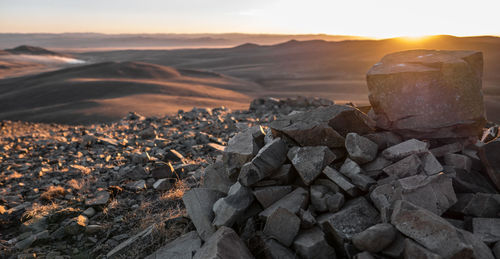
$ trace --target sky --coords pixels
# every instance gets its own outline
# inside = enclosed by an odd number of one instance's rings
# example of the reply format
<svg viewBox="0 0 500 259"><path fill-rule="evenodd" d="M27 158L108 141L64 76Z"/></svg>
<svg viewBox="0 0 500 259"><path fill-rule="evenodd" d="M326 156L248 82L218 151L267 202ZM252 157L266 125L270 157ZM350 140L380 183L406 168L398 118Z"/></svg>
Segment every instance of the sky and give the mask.
<svg viewBox="0 0 500 259"><path fill-rule="evenodd" d="M487 35L500 35L500 0L421 0L415 1L395 0L226 0L0 0L0 32L17 32L21 33L40 32L58 33L65 32L136 33L226 33L231 32L254 33L301 34L355 35L379 38L401 36L417 36L443 34L462 36Z"/></svg>

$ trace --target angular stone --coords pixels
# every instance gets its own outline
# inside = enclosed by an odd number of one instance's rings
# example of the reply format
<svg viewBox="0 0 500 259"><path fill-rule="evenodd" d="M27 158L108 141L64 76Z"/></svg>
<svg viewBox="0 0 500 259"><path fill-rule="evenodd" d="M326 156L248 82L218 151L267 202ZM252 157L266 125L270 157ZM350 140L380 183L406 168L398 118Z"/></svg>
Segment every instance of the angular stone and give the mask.
<svg viewBox="0 0 500 259"><path fill-rule="evenodd" d="M263 208L267 208L277 201L284 197L284 196L288 194L293 190L293 186L271 186L267 187L257 187L253 192L254 195L257 200L263 207Z"/></svg>
<svg viewBox="0 0 500 259"><path fill-rule="evenodd" d="M279 136L284 135L293 140L302 146L327 146L331 148L344 146L345 136L350 132L356 132L360 134L370 133L372 131L371 122L367 116L357 109L350 106L338 105L333 105L326 107L322 107L309 111L281 117L271 123L270 126L275 136Z"/></svg>
<svg viewBox="0 0 500 259"><path fill-rule="evenodd" d="M334 169L328 166L323 170L323 174L326 176L337 185L345 192L351 196L354 197L358 195L358 189L351 183L340 173Z"/></svg>
<svg viewBox="0 0 500 259"><path fill-rule="evenodd" d="M168 163L169 164L159 167L157 167L152 170L151 171L151 176L156 179L162 179L166 178L173 179L177 179L177 176L173 167L172 164Z"/></svg>
<svg viewBox="0 0 500 259"><path fill-rule="evenodd" d="M379 132L371 133L363 136L369 139L378 145L378 149L381 150L385 149L389 147L400 143L404 140L398 135L392 132L388 131L381 131L383 132Z"/></svg>
<svg viewBox="0 0 500 259"><path fill-rule="evenodd" d="M322 185L328 187L330 191L335 192L335 193L340 192L340 187L332 181L328 179L320 178L319 178L314 181L314 185Z"/></svg>
<svg viewBox="0 0 500 259"><path fill-rule="evenodd" d="M390 147L381 152L386 159L394 161L401 159L414 154L419 154L428 151L429 144L425 142L420 141L416 139L411 139Z"/></svg>
<svg viewBox="0 0 500 259"><path fill-rule="evenodd" d="M348 133L346 137L345 144L348 153L350 158L359 164L363 164L374 160L377 154L378 149L378 145L367 138L361 136L356 133Z"/></svg>
<svg viewBox="0 0 500 259"><path fill-rule="evenodd" d="M331 152L329 148L325 146L309 146L305 147L295 147L289 150L288 155L287 153L288 158L292 163L294 167L305 184L308 185L312 183L319 175L325 167L335 160L335 155Z"/></svg>
<svg viewBox="0 0 500 259"><path fill-rule="evenodd" d="M175 162L173 163L179 162L183 162L186 160L183 155L174 149L169 149L164 156L164 160L165 160L168 162Z"/></svg>
<svg viewBox="0 0 500 259"><path fill-rule="evenodd" d="M422 162L418 156L414 154L407 157L391 165L390 165L383 169L383 173L384 172L388 175L393 177L394 178L402 178L415 175L419 172L422 164Z"/></svg>
<svg viewBox="0 0 500 259"><path fill-rule="evenodd" d="M278 182L278 184L285 185L292 183L294 178L294 174L292 172L292 165L290 164L284 164L276 171L272 173L269 177L269 179L274 180Z"/></svg>
<svg viewBox="0 0 500 259"><path fill-rule="evenodd" d="M300 209L298 214L301 220L301 228L306 229L311 228L316 224L316 220L315 218L309 210Z"/></svg>
<svg viewBox="0 0 500 259"><path fill-rule="evenodd" d="M483 242L488 243L494 243L500 241L500 218L472 218L472 227L474 235L480 238Z"/></svg>
<svg viewBox="0 0 500 259"><path fill-rule="evenodd" d="M301 219L294 214L283 208L278 208L268 217L264 228L263 233L275 239L287 247L291 245L293 241L299 230Z"/></svg>
<svg viewBox="0 0 500 259"><path fill-rule="evenodd" d="M392 164L392 162L391 161L386 159L382 156L379 156L374 160L366 164L362 165L362 169L368 173L371 172L381 171L386 167Z"/></svg>
<svg viewBox="0 0 500 259"><path fill-rule="evenodd" d="M145 180L141 180L137 181L134 181L127 184L125 186L126 189L137 192L138 191L145 190L147 188Z"/></svg>
<svg viewBox="0 0 500 259"><path fill-rule="evenodd" d="M463 144L460 142L456 142L454 143L443 145L442 146L431 149L430 152L436 157L442 157L448 154L456 153L462 150L463 148Z"/></svg>
<svg viewBox="0 0 500 259"><path fill-rule="evenodd" d="M220 161L206 167L203 178L203 182L202 186L205 188L208 188L217 190L227 194L231 185L234 183L229 177L224 167L223 163Z"/></svg>
<svg viewBox="0 0 500 259"><path fill-rule="evenodd" d="M277 241L271 238L268 238L264 240L264 254L266 259L296 259L298 258L294 252L288 248L284 246Z"/></svg>
<svg viewBox="0 0 500 259"><path fill-rule="evenodd" d="M391 218L391 222L400 232L416 241L416 242L433 252L445 258L493 258L491 252L479 251L480 244L476 243L478 239L472 235L468 236L465 231L460 231L444 219L433 213L417 206L409 202L400 200L395 202L394 211ZM483 242L483 249L489 250Z"/></svg>
<svg viewBox="0 0 500 259"><path fill-rule="evenodd" d="M214 233L196 253L192 259L231 259L235 258L244 259L252 259L254 258L246 246L239 237L236 232L230 228L222 226Z"/></svg>
<svg viewBox="0 0 500 259"><path fill-rule="evenodd" d="M439 173L443 171L444 169L437 159L436 158L431 152L426 152L421 155L422 166L422 170L425 174L430 175L434 175Z"/></svg>
<svg viewBox="0 0 500 259"><path fill-rule="evenodd" d="M183 235L168 243L150 255L145 258L148 259L167 258L186 259L192 259L195 253L201 246L201 240L196 231L192 231Z"/></svg>
<svg viewBox="0 0 500 259"><path fill-rule="evenodd" d="M325 195L326 199L326 204L328 211L332 212L336 212L340 210L344 204L345 200L344 196L340 193L337 193L333 194L329 193Z"/></svg>
<svg viewBox="0 0 500 259"><path fill-rule="evenodd" d="M404 242L405 247L404 250L404 258L408 258L431 259L441 259L443 258L439 255L434 253L421 246L410 239L406 238Z"/></svg>
<svg viewBox="0 0 500 259"><path fill-rule="evenodd" d="M460 210L463 214L478 217L498 217L500 214L500 194L494 194L478 193L476 194L469 194L466 196L461 195L459 198L460 203L463 203L463 207Z"/></svg>
<svg viewBox="0 0 500 259"><path fill-rule="evenodd" d="M351 240L352 236L363 231L369 227L378 223L379 221L379 214L375 208L363 197L361 197L347 201L342 210L333 214L327 221L323 223L323 230L332 237L337 246L342 247L345 242Z"/></svg>
<svg viewBox="0 0 500 259"><path fill-rule="evenodd" d="M315 211L320 212L324 212L328 210L332 212L337 212L344 203L344 198L342 194L338 193L332 193L327 186L319 185L312 185L310 189L310 195L311 203Z"/></svg>
<svg viewBox="0 0 500 259"><path fill-rule="evenodd" d="M409 50L386 55L381 61L373 66L367 73L367 82L370 93L369 98L378 127L384 129L396 132L406 138L449 138L477 136L481 133L486 121L482 91L481 91L483 63L482 53L477 51L448 51L426 50Z"/></svg>
<svg viewBox="0 0 500 259"><path fill-rule="evenodd" d="M227 196L218 200L214 204L213 209L215 216L213 223L215 227L226 226L231 227L236 221L254 201L254 197L250 188L243 186L238 182L231 186Z"/></svg>
<svg viewBox="0 0 500 259"><path fill-rule="evenodd" d="M459 154L446 154L444 157L445 164L451 166L452 166L456 169L461 169L466 171L470 173L472 165L472 159L467 156Z"/></svg>
<svg viewBox="0 0 500 259"><path fill-rule="evenodd" d="M110 197L110 194L106 191L99 191L101 192L97 192L93 198L89 198L85 200L85 205L88 206L98 206L107 204L108 201Z"/></svg>
<svg viewBox="0 0 500 259"><path fill-rule="evenodd" d="M357 163L348 158L347 158L344 163L340 169L341 173L349 178L351 183L353 184L361 190L364 191L368 191L369 187L377 182L370 177L364 174L364 173Z"/></svg>
<svg viewBox="0 0 500 259"><path fill-rule="evenodd" d="M411 202L416 205L426 209L438 215L442 214L450 207L457 202L457 198L453 189L452 180L443 174L440 174L431 176L416 175L398 180L395 185L396 186L393 198L395 200L403 200Z"/></svg>
<svg viewBox="0 0 500 259"><path fill-rule="evenodd" d="M356 234L352 237L352 241L355 246L359 249L365 251L376 253L381 251L393 242L396 236L396 230L391 224L387 223L379 223L381 224L374 225L368 228L361 232Z"/></svg>
<svg viewBox="0 0 500 259"><path fill-rule="evenodd" d="M272 141L264 146L250 162L245 164L241 169L240 174L238 178L241 184L245 186L250 186L267 177L271 175L274 171L278 169L282 166L286 159L287 149L286 143L280 138L277 138Z"/></svg>
<svg viewBox="0 0 500 259"><path fill-rule="evenodd" d="M298 213L301 208L305 208L307 206L308 196L308 191L300 187L298 187L293 191L274 203L259 214L260 217L267 219L272 213L279 208L283 208L286 209L292 213Z"/></svg>
<svg viewBox="0 0 500 259"><path fill-rule="evenodd" d="M138 180L145 179L149 176L148 175L145 169L141 166L135 166L132 170L128 171L125 176L130 179L133 180Z"/></svg>
<svg viewBox="0 0 500 259"><path fill-rule="evenodd" d="M250 161L259 151L263 144L263 139L265 134L263 130L260 126L255 126L243 131L238 133L229 140L228 144L223 153L223 158L222 158L225 169L226 168L228 175L232 178L237 177L238 172L241 167L246 163Z"/></svg>
<svg viewBox="0 0 500 259"><path fill-rule="evenodd" d="M347 158L344 162L340 169L339 168L340 173L341 173L347 176L351 175L358 174L362 173L363 171L359 165L354 161L349 158Z"/></svg>
<svg viewBox="0 0 500 259"><path fill-rule="evenodd" d="M317 227L301 231L293 243L294 250L304 259L335 259L336 257L335 249L328 245L323 232L318 228Z"/></svg>
<svg viewBox="0 0 500 259"><path fill-rule="evenodd" d="M203 188L196 188L188 191L184 193L183 200L187 212L193 223L198 233L202 240L206 240L214 233L216 229L212 224L212 220L214 219L214 214L212 210L214 203L222 197L225 194L216 190Z"/></svg>

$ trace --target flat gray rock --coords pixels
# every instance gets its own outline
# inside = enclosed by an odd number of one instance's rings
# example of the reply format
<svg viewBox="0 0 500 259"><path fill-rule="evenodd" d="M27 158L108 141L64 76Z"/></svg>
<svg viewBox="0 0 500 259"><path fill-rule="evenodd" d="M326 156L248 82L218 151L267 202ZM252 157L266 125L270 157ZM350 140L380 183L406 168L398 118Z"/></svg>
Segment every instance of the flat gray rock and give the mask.
<svg viewBox="0 0 500 259"><path fill-rule="evenodd" d="M377 154L378 149L378 145L369 139L362 136L356 133L348 133L346 137L345 144L348 153L350 158L359 164L363 164L374 160Z"/></svg>
<svg viewBox="0 0 500 259"><path fill-rule="evenodd" d="M216 230L212 223L213 218L214 220L214 214L212 210L214 203L225 195L223 193L216 190L203 188L196 188L188 191L184 194L183 199L184 204L187 212L193 223L199 235L203 240L207 240Z"/></svg>
<svg viewBox="0 0 500 259"><path fill-rule="evenodd" d="M325 146L309 146L305 147L294 147L290 149L287 155L288 158L292 163L294 167L305 184L308 185L312 183L321 173L324 168L336 159L336 157L333 152L331 152L329 148Z"/></svg>
<svg viewBox="0 0 500 259"><path fill-rule="evenodd" d="M192 231L185 234L170 242L156 251L152 254L145 258L148 259L160 259L165 258L188 259L192 259L195 253L201 246L201 240L196 231Z"/></svg>
<svg viewBox="0 0 500 259"><path fill-rule="evenodd" d="M196 253L193 258L196 259L231 259L235 258L244 259L253 259L254 257L250 252L247 247L239 237L237 233L233 229L223 226L222 226L210 237Z"/></svg>
<svg viewBox="0 0 500 259"><path fill-rule="evenodd" d="M416 139L411 139L390 147L381 152L386 159L394 161L401 159L414 154L419 154L428 151L429 144L425 142L420 141Z"/></svg>

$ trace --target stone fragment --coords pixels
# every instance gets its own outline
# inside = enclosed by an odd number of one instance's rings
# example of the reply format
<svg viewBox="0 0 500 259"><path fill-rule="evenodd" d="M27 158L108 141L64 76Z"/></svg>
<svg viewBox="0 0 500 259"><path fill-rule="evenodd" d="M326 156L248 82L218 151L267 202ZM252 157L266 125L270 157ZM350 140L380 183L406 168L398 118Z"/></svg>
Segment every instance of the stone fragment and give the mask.
<svg viewBox="0 0 500 259"><path fill-rule="evenodd" d="M151 170L151 176L156 179L161 179L166 178L173 179L177 179L177 176L173 167L172 164L169 163L163 166L157 167Z"/></svg>
<svg viewBox="0 0 500 259"><path fill-rule="evenodd" d="M223 153L223 158L222 158L225 169L226 168L228 175L232 178L237 177L238 172L241 167L246 163L250 161L259 151L263 144L263 139L265 134L263 130L260 126L255 126L243 131L238 133L229 140L226 148Z"/></svg>
<svg viewBox="0 0 500 259"><path fill-rule="evenodd" d="M145 179L149 176L148 175L146 171L142 166L138 165L139 166L136 166L131 170L127 172L125 176L130 179L133 180L140 180Z"/></svg>
<svg viewBox="0 0 500 259"><path fill-rule="evenodd" d="M269 179L277 181L278 184L285 185L292 183L294 178L294 174L292 172L292 165L290 164L283 164L279 169L272 173L269 177Z"/></svg>
<svg viewBox="0 0 500 259"><path fill-rule="evenodd" d="M385 168L392 164L392 162L391 161L386 159L382 156L378 156L376 159L370 162L363 165L362 166L363 171L367 172L367 174L372 174L369 172L374 172L381 171Z"/></svg>
<svg viewBox="0 0 500 259"><path fill-rule="evenodd" d="M382 132L377 132L364 135L364 137L368 138L368 139L377 144L379 150L382 150L400 143L404 140L398 135L392 132L388 131L380 131Z"/></svg>
<svg viewBox="0 0 500 259"><path fill-rule="evenodd" d="M323 232L319 228L315 227L315 228L304 230L301 231L293 243L294 250L304 259L335 259L336 257L335 249L328 245Z"/></svg>
<svg viewBox="0 0 500 259"><path fill-rule="evenodd" d="M201 246L201 240L196 231L192 231L183 235L168 243L150 255L145 258L148 259L173 258L180 259L192 259L195 253Z"/></svg>
<svg viewBox="0 0 500 259"><path fill-rule="evenodd" d="M394 161L401 159L414 154L419 154L428 151L429 144L425 142L420 141L416 139L411 139L390 147L381 152L386 159Z"/></svg>
<svg viewBox="0 0 500 259"><path fill-rule="evenodd" d="M265 225L263 231L263 233L275 239L287 247L291 245L300 228L300 218L295 215L287 210L282 208L278 208L268 217Z"/></svg>
<svg viewBox="0 0 500 259"><path fill-rule="evenodd" d="M316 212L323 212L327 211L334 212L338 211L344 203L344 196L339 193L332 193L326 186L320 185L313 185L310 189L310 194L311 204Z"/></svg>
<svg viewBox="0 0 500 259"><path fill-rule="evenodd" d="M344 137L350 132L356 132L359 134L364 134L369 133L373 130L371 126L371 121L367 116L357 109L350 106L338 105L332 105L332 106L316 108L316 109L279 118L271 123L270 126L275 136L285 136L292 139L301 146L327 146L331 148L338 147L343 147L345 141Z"/></svg>
<svg viewBox="0 0 500 259"><path fill-rule="evenodd" d="M396 132L406 138L451 138L477 136L481 133L486 121L482 91L481 91L483 63L482 53L477 51L408 50L387 55L367 72L367 82L370 93L369 99L374 112L377 125L380 128Z"/></svg>
<svg viewBox="0 0 500 259"><path fill-rule="evenodd" d="M359 197L348 201L340 211L333 214L327 221L323 223L323 229L327 234L331 235L337 246L343 247L343 243L351 240L352 236L363 231L369 227L378 223L379 223L379 214L375 208L363 197Z"/></svg>
<svg viewBox="0 0 500 259"><path fill-rule="evenodd" d="M364 174L364 173L357 163L348 158L347 158L344 163L340 169L341 173L349 178L351 183L353 184L361 190L364 191L368 191L369 187L377 182L370 177Z"/></svg>
<svg viewBox="0 0 500 259"><path fill-rule="evenodd" d="M345 192L351 196L352 197L353 197L357 196L359 192L357 188L351 183L340 173L336 170L328 166L323 170L323 174L326 176L337 185Z"/></svg>
<svg viewBox="0 0 500 259"><path fill-rule="evenodd" d="M308 191L300 187L298 187L293 191L274 203L259 214L260 217L267 219L272 213L279 208L283 208L286 209L292 213L298 213L301 208L305 208L307 204L308 198Z"/></svg>
<svg viewBox="0 0 500 259"><path fill-rule="evenodd" d="M85 205L88 206L98 206L107 204L108 201L110 197L110 194L106 191L99 191L101 192L97 192L93 198L87 198L85 201Z"/></svg>
<svg viewBox="0 0 500 259"><path fill-rule="evenodd" d="M206 167L204 173L202 186L205 188L208 188L217 190L227 194L231 185L234 183L229 177L224 167L223 163L220 161Z"/></svg>
<svg viewBox="0 0 500 259"><path fill-rule="evenodd" d="M235 258L244 259L252 259L254 258L246 246L239 237L236 232L230 228L222 226L210 237L196 253L192 259L231 259Z"/></svg>
<svg viewBox="0 0 500 259"><path fill-rule="evenodd" d="M357 234L353 235L352 240L353 244L360 250L365 251L376 253L381 251L393 242L396 236L396 230L391 224L387 223L379 223L381 224L374 225Z"/></svg>
<svg viewBox="0 0 500 259"><path fill-rule="evenodd" d="M463 148L463 144L460 142L455 142L453 143L444 145L431 149L430 152L436 157L442 157L448 154L456 153L462 150Z"/></svg>
<svg viewBox="0 0 500 259"><path fill-rule="evenodd" d="M301 220L301 228L306 229L311 228L316 224L316 220L315 218L309 210L300 209L298 214Z"/></svg>
<svg viewBox="0 0 500 259"><path fill-rule="evenodd" d="M335 155L331 152L329 148L325 146L308 146L304 147L295 147L289 150L288 155L287 153L288 158L292 163L294 167L303 181L306 185L310 185L319 175L325 167L335 160Z"/></svg>
<svg viewBox="0 0 500 259"><path fill-rule="evenodd" d="M422 169L423 172L428 175L434 175L439 173L443 171L444 169L440 163L434 155L430 152L426 152L421 155Z"/></svg>
<svg viewBox="0 0 500 259"><path fill-rule="evenodd" d="M175 163L179 162L183 162L186 160L184 156L180 153L174 149L169 149L164 156L164 160L168 162L173 162Z"/></svg>
<svg viewBox="0 0 500 259"><path fill-rule="evenodd" d="M214 219L214 214L212 210L214 203L222 197L225 194L216 190L203 188L196 188L188 191L184 194L183 199L184 204L187 212L193 223L198 233L202 240L206 240L215 232L215 228L212 224L212 220Z"/></svg>
<svg viewBox="0 0 500 259"><path fill-rule="evenodd" d="M254 189L253 193L258 202L264 207L262 208L267 208L277 201L279 200L292 191L293 187L291 186L270 186L268 187L258 187Z"/></svg>
<svg viewBox="0 0 500 259"><path fill-rule="evenodd" d="M129 183L125 185L125 188L132 191L139 191L143 190L147 188L145 180L140 180L136 181L130 182Z"/></svg>
<svg viewBox="0 0 500 259"><path fill-rule="evenodd" d="M337 193L333 194L329 193L325 195L326 199L326 204L328 211L332 212L336 212L340 210L344 204L345 200L344 196L340 193Z"/></svg>
<svg viewBox="0 0 500 259"><path fill-rule="evenodd" d="M138 135L143 139L151 139L156 137L156 133L154 129L153 130L152 126L141 131Z"/></svg>
<svg viewBox="0 0 500 259"><path fill-rule="evenodd" d="M213 210L216 216L212 224L217 227L224 226L231 227L236 221L254 201L254 197L250 188L243 186L237 181L230 189L227 196L218 200L214 203Z"/></svg>
<svg viewBox="0 0 500 259"><path fill-rule="evenodd" d="M346 137L345 144L348 153L350 158L359 164L363 164L371 161L375 159L378 149L378 145L367 138L361 136L356 133L348 133Z"/></svg>
<svg viewBox="0 0 500 259"><path fill-rule="evenodd" d="M272 141L264 146L251 161L242 166L238 179L242 185L246 186L250 186L267 177L271 175L274 171L278 169L282 166L286 159L287 149L286 143L280 138L277 138Z"/></svg>
<svg viewBox="0 0 500 259"><path fill-rule="evenodd" d="M80 215L76 217L71 219L64 227L64 231L66 235L75 236L85 231L85 229L89 223L89 219L85 216L84 215Z"/></svg>
<svg viewBox="0 0 500 259"><path fill-rule="evenodd" d="M347 176L356 174L360 174L363 172L360 166L354 161L348 158L344 161L344 162L340 169L339 168L340 173L341 173Z"/></svg>
<svg viewBox="0 0 500 259"><path fill-rule="evenodd" d="M404 258L407 259L413 258L426 259L441 259L443 258L439 255L434 253L421 246L415 242L410 239L406 238L404 242L405 247L404 248Z"/></svg>
<svg viewBox="0 0 500 259"><path fill-rule="evenodd" d="M457 202L457 198L453 189L452 180L443 174L439 174L431 176L417 175L398 180L395 185L395 192L393 198L395 200L405 200L411 202L416 205L426 209L438 215L442 214L450 207Z"/></svg>
<svg viewBox="0 0 500 259"><path fill-rule="evenodd" d="M264 249L263 247L265 258L268 259L296 259L298 258L294 252L288 248L284 246L277 241L271 238L266 238L264 241Z"/></svg>
<svg viewBox="0 0 500 259"><path fill-rule="evenodd" d="M153 187L155 190L162 191L168 190L174 187L175 183L172 183L169 179L163 178L165 179L158 179L158 180L154 182Z"/></svg>
<svg viewBox="0 0 500 259"><path fill-rule="evenodd" d="M452 166L456 169L461 169L466 171L470 173L472 165L472 159L467 156L459 154L446 154L444 157L445 164L451 166Z"/></svg>
<svg viewBox="0 0 500 259"><path fill-rule="evenodd" d="M484 242L489 244L494 243L500 241L500 218L472 218L472 227L474 235L480 238Z"/></svg>
<svg viewBox="0 0 500 259"><path fill-rule="evenodd" d="M394 178L402 178L415 175L419 172L422 164L422 162L418 156L414 154L407 157L391 165L390 165L383 169L383 173L384 172L388 175L393 177Z"/></svg>
<svg viewBox="0 0 500 259"><path fill-rule="evenodd" d="M473 171L468 172L464 170L456 169L455 172L455 177L453 177L453 187L457 193L497 193L496 189L491 184L491 183L483 174Z"/></svg>
<svg viewBox="0 0 500 259"><path fill-rule="evenodd" d="M395 204L393 213L391 218L391 222L400 232L414 240L421 245L444 258L493 258L490 252L480 250L484 249L489 251L485 244L480 241L484 247L477 243L478 239L471 234L457 229L444 219L433 213L425 209L419 207L407 201L398 200Z"/></svg>

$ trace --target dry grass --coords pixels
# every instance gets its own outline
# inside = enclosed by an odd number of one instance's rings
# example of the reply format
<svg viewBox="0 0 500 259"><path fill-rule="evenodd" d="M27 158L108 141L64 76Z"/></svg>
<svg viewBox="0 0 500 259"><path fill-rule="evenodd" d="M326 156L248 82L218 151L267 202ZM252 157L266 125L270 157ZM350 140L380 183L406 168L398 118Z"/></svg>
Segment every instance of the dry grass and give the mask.
<svg viewBox="0 0 500 259"><path fill-rule="evenodd" d="M31 207L31 209L25 211L21 217L21 220L24 221L41 216L46 216L59 209L60 207L59 205L55 203L45 204L34 203Z"/></svg>
<svg viewBox="0 0 500 259"><path fill-rule="evenodd" d="M45 192L41 194L40 199L47 201L51 201L56 198L62 197L62 196L66 195L67 192L66 189L60 186L50 186Z"/></svg>

